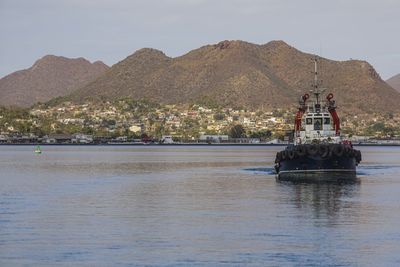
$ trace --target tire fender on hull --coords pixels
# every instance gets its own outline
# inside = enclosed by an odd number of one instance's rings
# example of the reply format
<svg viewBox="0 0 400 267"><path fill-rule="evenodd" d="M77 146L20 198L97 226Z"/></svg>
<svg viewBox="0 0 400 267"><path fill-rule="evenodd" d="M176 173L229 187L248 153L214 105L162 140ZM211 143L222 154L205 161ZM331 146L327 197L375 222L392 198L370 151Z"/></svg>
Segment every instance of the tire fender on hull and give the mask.
<svg viewBox="0 0 400 267"><path fill-rule="evenodd" d="M293 150L288 150L286 151L288 159L290 159L291 160L295 158L295 151Z"/></svg>
<svg viewBox="0 0 400 267"><path fill-rule="evenodd" d="M327 145L323 144L321 146L320 144L318 148L319 156L320 154L322 158L324 158L328 157L329 153L329 147Z"/></svg>
<svg viewBox="0 0 400 267"><path fill-rule="evenodd" d="M282 152L277 152L275 160L275 163L278 163L282 161Z"/></svg>
<svg viewBox="0 0 400 267"><path fill-rule="evenodd" d="M307 153L307 150L305 146L304 145L300 145L296 147L296 154L300 159L300 157L304 157Z"/></svg>
<svg viewBox="0 0 400 267"><path fill-rule="evenodd" d="M333 148L333 154L338 157L342 157L345 151L344 146L340 145L335 145Z"/></svg>
<svg viewBox="0 0 400 267"><path fill-rule="evenodd" d="M317 155L318 151L318 146L314 144L311 145L307 147L307 151L310 156L314 156Z"/></svg>

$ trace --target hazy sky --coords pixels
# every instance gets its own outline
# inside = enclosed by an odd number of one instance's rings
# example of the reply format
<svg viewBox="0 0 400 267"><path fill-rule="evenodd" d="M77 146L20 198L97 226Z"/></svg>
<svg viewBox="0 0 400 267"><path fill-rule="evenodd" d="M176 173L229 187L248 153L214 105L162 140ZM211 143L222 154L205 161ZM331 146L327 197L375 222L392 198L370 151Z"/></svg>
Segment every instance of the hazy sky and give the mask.
<svg viewBox="0 0 400 267"><path fill-rule="evenodd" d="M30 67L37 59L47 54L51 54L69 57L85 57L91 61L100 60L111 66L144 46L162 50L169 56L178 56L200 46L228 39L238 39L259 44L267 43L272 40L282 40L303 51L320 54L325 57L337 60L358 59L366 60L372 64L385 80L400 72L400 0L235 0L108 0L0 0L0 78L14 71Z"/></svg>

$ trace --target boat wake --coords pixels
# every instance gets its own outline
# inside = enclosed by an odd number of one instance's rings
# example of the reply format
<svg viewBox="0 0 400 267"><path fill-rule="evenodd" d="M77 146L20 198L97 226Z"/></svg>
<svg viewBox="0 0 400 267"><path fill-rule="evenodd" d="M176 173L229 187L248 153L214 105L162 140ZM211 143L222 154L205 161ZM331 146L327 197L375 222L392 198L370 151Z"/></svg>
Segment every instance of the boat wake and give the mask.
<svg viewBox="0 0 400 267"><path fill-rule="evenodd" d="M357 167L357 175L367 176L378 175L395 174L400 172L400 165L362 165Z"/></svg>
<svg viewBox="0 0 400 267"><path fill-rule="evenodd" d="M382 175L395 174L400 173L400 165L366 165L362 166L358 166L357 169L356 174L359 179L363 176L371 176ZM257 168L246 168L242 170L246 172L251 172L255 174L277 175L276 174L275 169L272 167L261 167Z"/></svg>
<svg viewBox="0 0 400 267"><path fill-rule="evenodd" d="M275 169L273 167L267 168L269 167L266 167L262 168L247 168L242 170L247 171L255 173L262 174L275 175L276 173Z"/></svg>

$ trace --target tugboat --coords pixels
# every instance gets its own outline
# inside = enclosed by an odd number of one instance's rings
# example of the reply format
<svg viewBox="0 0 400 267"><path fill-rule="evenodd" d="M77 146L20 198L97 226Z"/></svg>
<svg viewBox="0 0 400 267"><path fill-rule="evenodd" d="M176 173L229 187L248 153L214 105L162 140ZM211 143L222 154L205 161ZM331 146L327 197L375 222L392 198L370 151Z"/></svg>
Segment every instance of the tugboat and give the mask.
<svg viewBox="0 0 400 267"><path fill-rule="evenodd" d="M277 153L275 161L275 168L278 180L285 181L332 181L356 179L356 167L361 161L361 152L353 148L352 143L340 135L340 120L336 111L337 106L332 93L329 93L323 101L320 95L326 90L321 88L318 80L317 63L317 57L314 60L314 81L310 93L314 95L314 101L308 101L310 97L307 93L300 98L298 110L295 118L294 137L294 142L281 151Z"/></svg>

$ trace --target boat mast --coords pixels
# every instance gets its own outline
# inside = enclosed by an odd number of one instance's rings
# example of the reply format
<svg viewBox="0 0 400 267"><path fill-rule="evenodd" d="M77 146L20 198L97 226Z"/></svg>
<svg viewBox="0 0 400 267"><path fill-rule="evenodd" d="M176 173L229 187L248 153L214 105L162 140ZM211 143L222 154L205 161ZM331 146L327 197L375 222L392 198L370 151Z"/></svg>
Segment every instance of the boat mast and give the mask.
<svg viewBox="0 0 400 267"><path fill-rule="evenodd" d="M315 107L315 111L318 113L320 112L321 108L320 100L320 96L321 92L319 86L321 82L318 79L318 59L316 55L314 58L314 84L313 82L311 93L313 93L316 99Z"/></svg>
<svg viewBox="0 0 400 267"><path fill-rule="evenodd" d="M315 89L314 93L317 99L317 104L319 103L319 99L318 84L318 73L317 64L317 60L315 57L314 62L314 91Z"/></svg>

